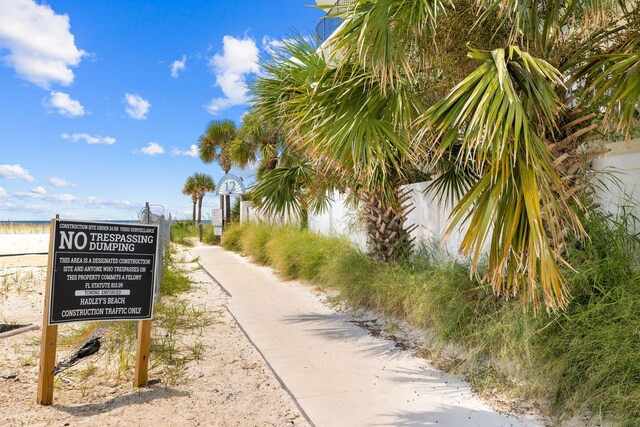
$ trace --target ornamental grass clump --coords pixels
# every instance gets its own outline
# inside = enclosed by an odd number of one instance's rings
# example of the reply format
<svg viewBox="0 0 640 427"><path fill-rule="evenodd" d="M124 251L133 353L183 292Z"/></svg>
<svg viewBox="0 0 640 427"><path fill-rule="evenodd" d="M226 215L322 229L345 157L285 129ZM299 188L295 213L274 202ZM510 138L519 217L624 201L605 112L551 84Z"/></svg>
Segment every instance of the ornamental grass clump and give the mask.
<svg viewBox="0 0 640 427"><path fill-rule="evenodd" d="M434 338L425 354L438 355L442 349L454 344L459 350L454 364L446 364L457 372L465 374L479 390L507 390L511 395L539 400L542 407L560 423L585 417L595 420L601 418L616 425L640 425L640 295L640 224L632 214L626 214L617 219L591 209L582 221L589 236L589 240L577 240L567 246L567 258L574 270L567 268L565 273L572 298L566 308L560 313L537 312L525 309L517 300L507 301L497 296L470 271L468 263L445 254L435 243L424 247L406 261L386 264L374 261L342 238L320 236L310 231L291 227L276 227L266 232L266 225L237 225L226 230L225 247L239 247L235 242L259 242L261 248L253 249L286 278L307 280L321 287L338 291L340 300L355 308L364 308L429 330Z"/></svg>

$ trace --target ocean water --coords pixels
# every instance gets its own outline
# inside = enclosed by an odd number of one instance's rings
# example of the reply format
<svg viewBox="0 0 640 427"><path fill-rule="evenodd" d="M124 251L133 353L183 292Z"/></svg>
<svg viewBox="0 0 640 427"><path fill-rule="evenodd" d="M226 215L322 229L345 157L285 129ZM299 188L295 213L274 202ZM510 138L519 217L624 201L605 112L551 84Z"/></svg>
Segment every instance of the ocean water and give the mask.
<svg viewBox="0 0 640 427"><path fill-rule="evenodd" d="M27 226L36 225L48 225L50 222L50 220L0 220L0 226L9 225L23 225ZM115 220L109 219L111 220L87 220L85 221L94 222L92 221L101 222L127 223L138 223L138 220Z"/></svg>

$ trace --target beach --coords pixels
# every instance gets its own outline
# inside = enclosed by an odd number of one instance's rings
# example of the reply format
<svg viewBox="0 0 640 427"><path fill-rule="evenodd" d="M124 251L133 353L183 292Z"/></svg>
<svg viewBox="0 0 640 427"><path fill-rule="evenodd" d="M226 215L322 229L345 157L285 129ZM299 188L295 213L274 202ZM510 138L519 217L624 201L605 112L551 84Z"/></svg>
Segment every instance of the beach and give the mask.
<svg viewBox="0 0 640 427"><path fill-rule="evenodd" d="M207 320L190 329L184 329L176 343L176 351L198 352L197 358L184 355L185 364L168 365L152 355L149 375L152 385L142 388L134 388L131 379L134 365L120 363L119 357L128 362L134 349L116 350L104 344L98 352L56 376L53 406L39 406L36 401L42 315L46 277L47 255L31 255L0 257L0 324L30 324L37 329L0 339L0 425L15 426L24 425L37 426L60 425L87 426L102 425L106 426L135 425L145 426L250 425L282 426L307 425L306 421L287 392L283 389L253 345L248 340L227 310L228 297L204 271L200 270L187 253L179 249L175 257L194 284L192 288L175 300L176 307L185 309L185 318L194 313L201 313ZM0 255L47 252L48 235L43 233L28 234L0 234ZM68 345L69 341L78 337L90 323L59 325L57 361L65 360L78 349L78 345ZM165 341L166 333L153 329L153 339L161 346Z"/></svg>

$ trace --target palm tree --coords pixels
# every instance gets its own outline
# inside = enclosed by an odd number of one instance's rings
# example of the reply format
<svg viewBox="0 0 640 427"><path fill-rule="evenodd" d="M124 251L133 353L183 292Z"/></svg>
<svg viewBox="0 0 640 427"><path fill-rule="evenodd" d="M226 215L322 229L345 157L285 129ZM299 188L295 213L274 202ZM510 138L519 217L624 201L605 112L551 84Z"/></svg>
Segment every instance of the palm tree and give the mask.
<svg viewBox="0 0 640 427"><path fill-rule="evenodd" d="M206 194L215 191L216 186L212 177L208 175L201 173L196 173L192 176L193 182L194 191L196 195L198 203L198 210L197 223L200 224L202 215L202 205L203 199Z"/></svg>
<svg viewBox="0 0 640 427"><path fill-rule="evenodd" d="M251 164L257 163L257 176L260 176L263 172L275 169L278 165L283 157L287 157L288 151L284 141L284 135L282 125L279 121L263 116L256 108L251 108L242 116L242 123L236 134L235 138L231 141L229 152L232 163L238 167L245 168Z"/></svg>
<svg viewBox="0 0 640 427"><path fill-rule="evenodd" d="M187 179L183 187L182 192L183 194L191 196L193 206L192 215L192 220L195 225L196 221L196 206L198 199L198 197L195 185L195 180L194 176L187 177Z"/></svg>
<svg viewBox="0 0 640 427"><path fill-rule="evenodd" d="M421 102L406 85L400 85L393 91L384 91L380 85L371 84L373 75L355 64L344 64L339 68L334 67L308 43L300 39L287 42L285 50L270 64L264 64L269 74L258 79L254 89L257 101L256 106L262 114L275 120L283 120L288 133L288 143L306 159L306 165L314 169L313 177L337 176L342 186L348 190L348 201L353 206L363 205L365 226L373 257L385 261L406 255L411 245L407 230L403 227L406 217L405 205L408 198L401 185L413 182L420 173L418 164L409 160L414 148L409 136L409 125L421 109ZM321 191L315 191L316 196L323 197ZM281 189L275 197L283 197ZM307 188L312 194L315 185Z"/></svg>
<svg viewBox="0 0 640 427"><path fill-rule="evenodd" d="M357 0L343 13L346 23L328 42L330 49L315 55L314 49L299 42L287 43L284 51L265 64L266 76L256 80L256 106L266 115L286 121L287 139L315 165L319 163L339 169L353 178L348 184L351 196L367 205L367 217L376 224L402 223L403 205L399 185L410 181L419 171L433 175L432 188L454 205L447 233L464 223L469 224L460 249L477 266L485 247L489 248L488 270L485 278L496 293L507 298L517 295L536 308L542 300L548 309L557 310L569 300L561 268L567 239L585 236L578 218L585 166L594 155L587 144L595 128L628 133L636 119L640 85L640 21L637 3L608 0L551 0L544 2L521 0L452 1L443 0ZM371 211L373 206L390 216L384 218ZM391 241L400 235L395 228L386 238Z"/></svg>
<svg viewBox="0 0 640 427"><path fill-rule="evenodd" d="M200 158L204 163L211 163L216 160L226 175L228 174L232 166L232 158L230 152L231 146L231 142L235 138L237 130L234 122L229 120L213 120L208 125L205 134L200 136L198 149ZM226 194L226 197L220 196L220 204L226 213L227 221L229 220L231 211L230 196Z"/></svg>

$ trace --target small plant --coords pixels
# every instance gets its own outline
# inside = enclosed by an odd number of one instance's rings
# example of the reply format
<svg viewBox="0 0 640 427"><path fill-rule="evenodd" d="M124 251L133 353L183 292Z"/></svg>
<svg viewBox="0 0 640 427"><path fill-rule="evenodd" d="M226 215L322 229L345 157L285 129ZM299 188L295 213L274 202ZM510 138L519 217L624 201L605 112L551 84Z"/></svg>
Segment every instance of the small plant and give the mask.
<svg viewBox="0 0 640 427"><path fill-rule="evenodd" d="M343 239L322 237L308 231L290 227L268 228L260 224L243 224L228 228L222 242L225 248L249 254L259 262L269 262L283 277L305 279L325 289L338 291L340 300L353 307L371 310L391 319L401 319L417 327L429 328L435 339L419 352L442 359L444 350L452 345L467 350L437 364L470 378L478 390L503 390L549 403L548 412L560 420L587 414L624 425L640 425L640 317L636 314L640 303L640 238L638 221L630 212L616 219L591 209L588 217L582 220L591 239L568 244L568 260L574 269L565 271L572 299L564 312L554 315L524 310L519 301L504 301L469 273L469 265L448 255L436 244L425 245L411 259L395 264L381 264L373 261Z"/></svg>
<svg viewBox="0 0 640 427"><path fill-rule="evenodd" d="M43 234L49 232L49 224L43 224L24 222L0 222L0 234Z"/></svg>

